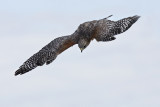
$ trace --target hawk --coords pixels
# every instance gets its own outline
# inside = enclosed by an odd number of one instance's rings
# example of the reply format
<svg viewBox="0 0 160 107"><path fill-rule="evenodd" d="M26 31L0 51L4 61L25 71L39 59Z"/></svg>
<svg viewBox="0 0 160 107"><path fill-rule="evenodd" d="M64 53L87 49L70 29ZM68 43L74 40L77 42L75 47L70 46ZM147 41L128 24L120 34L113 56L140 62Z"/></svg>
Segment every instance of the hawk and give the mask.
<svg viewBox="0 0 160 107"><path fill-rule="evenodd" d="M116 39L115 36L116 35L124 32L130 28L140 17L141 16L136 15L134 16L121 19L122 20L114 21L109 20L107 19L113 15L111 15L107 17L99 20L96 20L90 21L80 24L78 28L73 34L66 36L59 37L53 40L39 51L32 56L20 66L18 70L15 72L15 76L20 74L21 75L25 73L30 71L38 66L41 66L45 64L47 65L54 61L55 60L57 56L70 47L76 44L78 44L79 49L80 47L81 52L90 44L91 40L95 39L98 41L104 41L102 42L112 41Z"/></svg>

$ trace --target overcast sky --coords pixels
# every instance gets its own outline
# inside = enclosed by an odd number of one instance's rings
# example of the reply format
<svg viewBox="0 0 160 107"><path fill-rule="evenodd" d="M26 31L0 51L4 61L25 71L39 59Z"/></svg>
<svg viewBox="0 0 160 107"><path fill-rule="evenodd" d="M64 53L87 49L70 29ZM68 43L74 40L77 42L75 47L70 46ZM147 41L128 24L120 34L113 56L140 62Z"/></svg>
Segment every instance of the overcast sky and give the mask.
<svg viewBox="0 0 160 107"><path fill-rule="evenodd" d="M0 107L160 107L160 32L159 28L160 20L160 2L157 0L65 0L0 0L0 47L1 51L0 56ZM78 25L84 22L103 18L112 14L114 15L109 19L114 20L118 20L125 17L136 15L140 15L141 17L129 30L122 34L115 36L118 38L114 41L105 43L94 41L81 53L77 45L73 46L57 57L55 61L48 66L38 67L30 72L20 76L15 77L14 73L25 60L38 51L56 37L67 35L72 33L77 29Z"/></svg>

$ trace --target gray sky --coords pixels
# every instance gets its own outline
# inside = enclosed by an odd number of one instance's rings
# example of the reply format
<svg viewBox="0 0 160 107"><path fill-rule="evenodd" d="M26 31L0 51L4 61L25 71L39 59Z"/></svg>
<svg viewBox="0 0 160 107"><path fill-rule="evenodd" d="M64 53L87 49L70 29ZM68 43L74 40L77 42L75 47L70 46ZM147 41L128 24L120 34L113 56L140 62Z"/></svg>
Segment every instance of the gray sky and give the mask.
<svg viewBox="0 0 160 107"><path fill-rule="evenodd" d="M113 0L59 0L3 0L0 4L0 47L1 51L0 58L1 59L0 64L1 71L0 80L0 107L160 107L160 56L160 32L159 28L160 20L160 16L159 12L160 8L158 0ZM49 42L55 38L73 33L77 29L78 25L84 22L104 18L112 14L114 15L109 19L114 20L118 20L125 17L136 15L140 15L141 17L129 30L122 34L115 36L118 38L114 41L105 43L93 41L82 54L76 45L66 51L57 57L57 58L53 63L48 66L39 67L24 75L15 77L14 73L23 62Z"/></svg>

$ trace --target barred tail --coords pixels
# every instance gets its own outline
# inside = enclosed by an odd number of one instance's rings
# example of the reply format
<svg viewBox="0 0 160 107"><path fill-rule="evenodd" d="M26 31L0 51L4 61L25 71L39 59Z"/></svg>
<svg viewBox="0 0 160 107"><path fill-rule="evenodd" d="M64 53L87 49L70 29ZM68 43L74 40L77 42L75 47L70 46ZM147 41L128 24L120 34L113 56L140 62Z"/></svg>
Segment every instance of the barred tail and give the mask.
<svg viewBox="0 0 160 107"><path fill-rule="evenodd" d="M140 17L141 16L136 15L135 16L126 18L116 21L115 25L114 26L114 31L111 31L115 33L113 35L119 34L124 32L130 28Z"/></svg>

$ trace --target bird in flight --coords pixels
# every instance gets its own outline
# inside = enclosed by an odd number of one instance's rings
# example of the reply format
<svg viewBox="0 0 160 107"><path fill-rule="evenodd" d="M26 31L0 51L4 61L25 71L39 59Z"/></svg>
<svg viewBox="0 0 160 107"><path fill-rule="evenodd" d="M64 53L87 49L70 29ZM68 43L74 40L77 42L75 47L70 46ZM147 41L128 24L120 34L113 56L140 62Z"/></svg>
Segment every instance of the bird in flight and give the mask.
<svg viewBox="0 0 160 107"><path fill-rule="evenodd" d="M121 19L122 20L114 21L109 20L107 19L113 15L111 15L107 17L99 20L96 20L90 21L80 24L78 28L73 34L66 36L59 37L53 40L39 51L32 56L20 66L18 70L15 72L15 76L20 74L21 75L25 73L30 71L38 66L41 66L45 64L47 65L54 61L55 60L57 56L70 47L76 44L78 44L79 49L80 47L81 52L90 44L91 40L95 39L98 41L106 42L108 41L112 41L116 39L115 36L116 35L124 32L130 28L140 17L141 16L136 15L134 16Z"/></svg>

